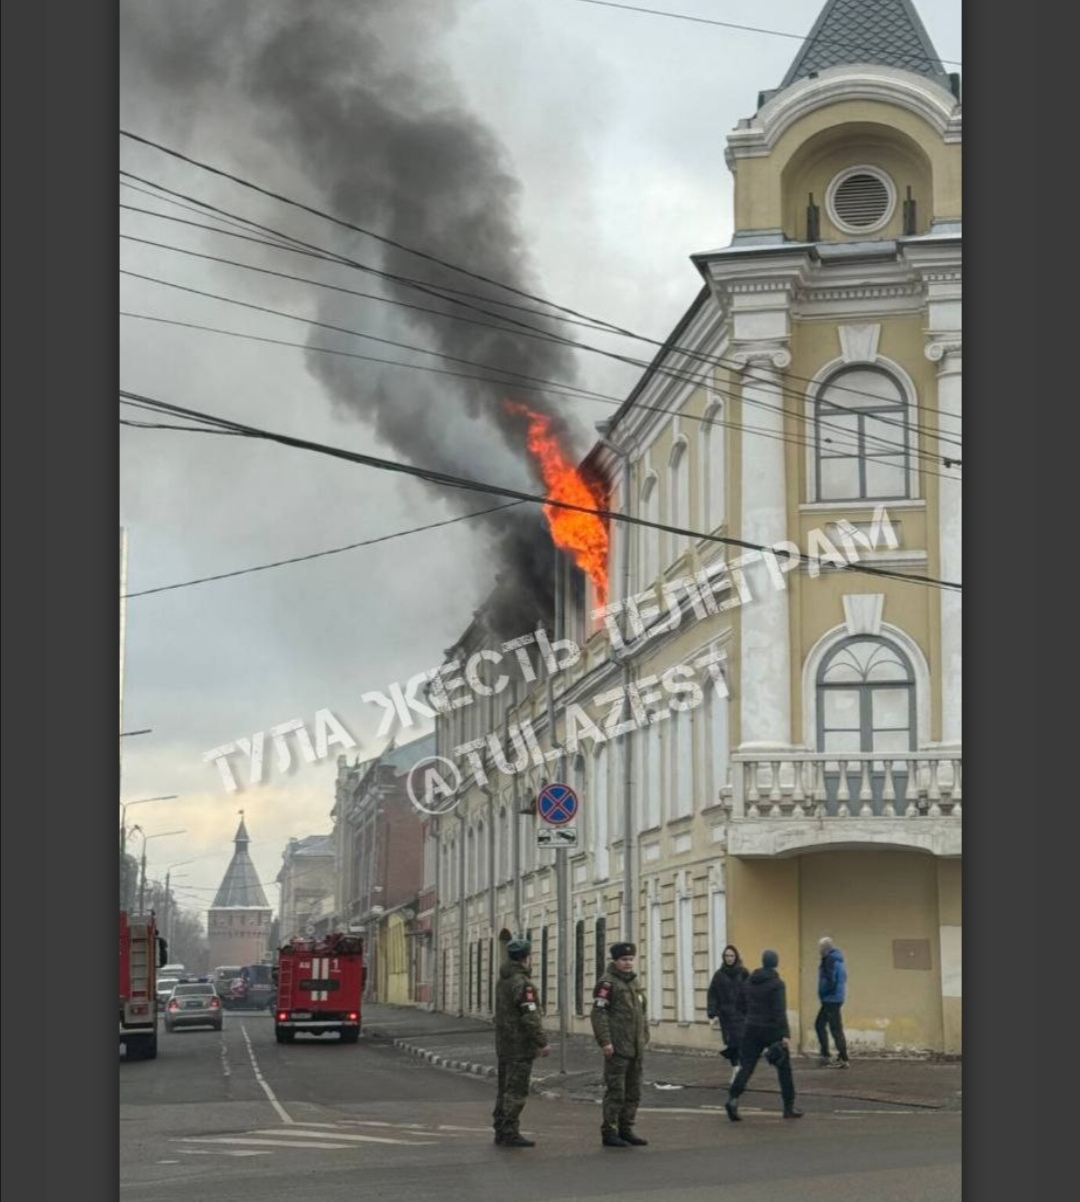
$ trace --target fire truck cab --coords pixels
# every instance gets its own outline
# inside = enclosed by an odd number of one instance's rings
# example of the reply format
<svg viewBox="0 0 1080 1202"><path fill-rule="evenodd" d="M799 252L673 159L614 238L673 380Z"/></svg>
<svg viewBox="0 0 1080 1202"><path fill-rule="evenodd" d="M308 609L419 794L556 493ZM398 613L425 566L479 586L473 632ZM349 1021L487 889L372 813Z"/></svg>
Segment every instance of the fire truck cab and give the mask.
<svg viewBox="0 0 1080 1202"><path fill-rule="evenodd" d="M168 962L167 942L157 932L155 917L152 912L146 916L129 916L125 911L119 911L119 1043L125 1047L126 1059L154 1059L157 1053L158 1015L156 997L157 970Z"/></svg>
<svg viewBox="0 0 1080 1202"><path fill-rule="evenodd" d="M275 1035L278 1043L292 1043L298 1031L320 1036L327 1033L338 1033L341 1043L357 1043L361 1027L361 998L364 978L363 943L359 937L336 933L318 939L295 939L279 949L276 971Z"/></svg>

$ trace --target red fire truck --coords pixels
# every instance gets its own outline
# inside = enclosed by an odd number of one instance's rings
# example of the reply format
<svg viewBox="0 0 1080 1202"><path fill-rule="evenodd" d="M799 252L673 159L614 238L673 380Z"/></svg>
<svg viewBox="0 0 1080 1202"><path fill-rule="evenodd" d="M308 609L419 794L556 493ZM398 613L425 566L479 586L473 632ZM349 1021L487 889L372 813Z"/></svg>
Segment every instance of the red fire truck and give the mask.
<svg viewBox="0 0 1080 1202"><path fill-rule="evenodd" d="M338 1032L341 1043L356 1043L359 1038L361 1022L361 997L364 978L363 941L359 937L335 932L320 939L295 939L279 949L276 972L277 1001L275 1011L275 1033L278 1043L292 1043L298 1031L320 1036L328 1032Z"/></svg>
<svg viewBox="0 0 1080 1202"><path fill-rule="evenodd" d="M127 1059L154 1059L157 1054L157 1032L158 1024L156 994L157 969L168 962L167 942L157 933L155 915L129 917L127 912L119 911L119 1043L125 1045Z"/></svg>

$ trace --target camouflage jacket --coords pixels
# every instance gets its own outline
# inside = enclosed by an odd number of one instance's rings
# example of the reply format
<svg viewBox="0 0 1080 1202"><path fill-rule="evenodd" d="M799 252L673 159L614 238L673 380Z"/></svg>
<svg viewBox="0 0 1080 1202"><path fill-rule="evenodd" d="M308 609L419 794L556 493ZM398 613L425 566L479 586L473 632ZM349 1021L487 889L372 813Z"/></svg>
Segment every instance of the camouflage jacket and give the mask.
<svg viewBox="0 0 1080 1202"><path fill-rule="evenodd" d="M495 996L495 1020L496 1054L501 1059L534 1059L541 1048L547 1045L548 1038L544 1028L538 990L531 980L529 970L521 964L512 961L502 966Z"/></svg>
<svg viewBox="0 0 1080 1202"><path fill-rule="evenodd" d="M618 972L613 963L609 965L594 987L591 1015L593 1031L599 1045L613 1044L617 1056L633 1058L642 1056L649 1042L645 993L638 983L636 974Z"/></svg>

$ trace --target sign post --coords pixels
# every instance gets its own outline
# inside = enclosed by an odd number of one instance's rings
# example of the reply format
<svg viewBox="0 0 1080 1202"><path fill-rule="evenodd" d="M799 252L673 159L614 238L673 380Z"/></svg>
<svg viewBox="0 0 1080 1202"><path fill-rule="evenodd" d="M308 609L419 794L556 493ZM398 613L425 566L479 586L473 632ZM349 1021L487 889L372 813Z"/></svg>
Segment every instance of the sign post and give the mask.
<svg viewBox="0 0 1080 1202"><path fill-rule="evenodd" d="M540 823L537 829L537 845L541 848L553 848L556 853L558 942L557 947L559 986L558 990L560 1029L560 1073L566 1073L566 1047L570 1001L569 997L568 926L569 891L568 884L567 849L577 845L577 828L572 824L578 813L580 803L577 795L571 787L561 782L552 782L543 787L537 797L536 808Z"/></svg>

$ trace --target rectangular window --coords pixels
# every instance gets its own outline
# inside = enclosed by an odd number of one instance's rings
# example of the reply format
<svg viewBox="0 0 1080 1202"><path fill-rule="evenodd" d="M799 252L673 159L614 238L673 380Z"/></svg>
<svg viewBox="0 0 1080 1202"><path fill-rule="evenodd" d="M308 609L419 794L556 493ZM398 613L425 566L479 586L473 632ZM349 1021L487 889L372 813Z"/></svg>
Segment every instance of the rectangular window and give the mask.
<svg viewBox="0 0 1080 1202"><path fill-rule="evenodd" d="M650 725L646 730L644 739L640 739L644 760L642 777L644 784L644 801L643 805L644 829L650 829L660 825L662 818L662 745L659 725Z"/></svg>
<svg viewBox="0 0 1080 1202"><path fill-rule="evenodd" d="M672 732L670 766L670 796L672 800L671 818L681 818L693 813L693 761L692 738L692 716L690 712L674 711L668 725Z"/></svg>
<svg viewBox="0 0 1080 1202"><path fill-rule="evenodd" d="M728 784L729 762L728 696L717 691L711 681L708 686L710 753L709 758L712 770L712 791L709 800L710 804L714 804L719 800L721 790Z"/></svg>
<svg viewBox="0 0 1080 1202"><path fill-rule="evenodd" d="M726 895L723 891L715 890L710 895L710 964L715 967L719 967L723 950L728 942L726 914Z"/></svg>
<svg viewBox="0 0 1080 1202"><path fill-rule="evenodd" d="M648 924L649 937L648 950L647 1006L650 1018L655 1021L662 1017L661 943L661 913L659 901L654 900L649 903Z"/></svg>
<svg viewBox="0 0 1080 1202"><path fill-rule="evenodd" d="M690 896L680 896L677 901L678 989L678 1021L689 1022L693 1021L695 1012L694 985L692 900Z"/></svg>

